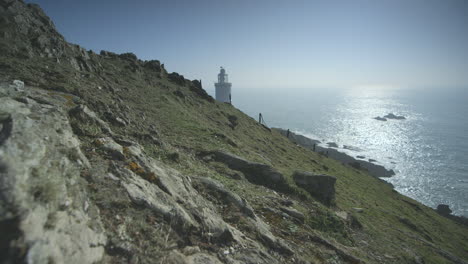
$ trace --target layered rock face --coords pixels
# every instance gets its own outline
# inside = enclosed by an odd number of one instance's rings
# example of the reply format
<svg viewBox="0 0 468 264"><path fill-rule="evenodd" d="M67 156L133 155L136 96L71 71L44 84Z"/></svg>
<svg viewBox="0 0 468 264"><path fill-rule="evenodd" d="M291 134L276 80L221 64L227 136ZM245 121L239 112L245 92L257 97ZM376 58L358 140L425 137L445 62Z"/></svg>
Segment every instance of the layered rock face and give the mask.
<svg viewBox="0 0 468 264"><path fill-rule="evenodd" d="M79 173L90 166L88 159L81 152L78 139L73 133L64 110L50 104L41 103L24 96L18 95L14 97L0 97L1 136L0 145L0 185L2 192L0 203L0 224L2 228L2 247L7 246L8 250L2 253L2 261L13 263L22 259L30 263L45 263L51 261L62 263L96 262L103 257L106 240L98 210L89 199L84 182ZM10 88L3 85L0 90L4 91Z"/></svg>
<svg viewBox="0 0 468 264"><path fill-rule="evenodd" d="M127 239L124 230L116 237L103 227L99 209L89 197L88 184L107 185L106 181L115 181L124 194L121 198L149 210L169 223L168 227L179 233L193 234L197 239L209 241L219 247L235 244L231 254L225 255L223 261L241 259L254 263L277 263L276 259L268 253L268 248L288 256L294 253L282 240L275 237L264 222L258 218L248 203L213 180L201 178L193 179L166 167L144 154L140 145L111 131L108 124L85 106L77 106L68 110L66 100L50 98L45 90L26 86L27 91L15 92L9 84L3 84L0 88L0 119L0 187L2 191L0 202L0 223L5 232L1 240L2 248L2 262L9 263L24 261L31 263L92 263L103 260L105 253L122 250L133 256L137 246ZM258 235L258 241L247 238L243 233L225 222L213 204L191 185L195 184L200 191L204 189L223 195L222 202L238 208L245 216L251 229ZM84 135L84 126L91 130L99 130L109 136L95 139L99 157L90 162L80 149L80 141L75 134ZM175 263L221 263L216 255L212 256L197 249L187 256L178 250L165 254L166 259ZM123 223L117 228L128 229ZM82 178L83 173L91 178Z"/></svg>

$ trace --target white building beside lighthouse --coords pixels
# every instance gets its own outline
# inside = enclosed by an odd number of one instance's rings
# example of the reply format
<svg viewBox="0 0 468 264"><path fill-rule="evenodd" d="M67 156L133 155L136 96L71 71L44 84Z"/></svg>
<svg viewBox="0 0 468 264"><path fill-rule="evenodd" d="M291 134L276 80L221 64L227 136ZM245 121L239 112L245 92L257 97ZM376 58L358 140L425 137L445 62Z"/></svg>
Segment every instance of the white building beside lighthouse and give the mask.
<svg viewBox="0 0 468 264"><path fill-rule="evenodd" d="M228 103L231 103L231 86L232 84L228 82L228 76L225 70L222 66L218 75L218 81L215 85L215 97L217 101Z"/></svg>

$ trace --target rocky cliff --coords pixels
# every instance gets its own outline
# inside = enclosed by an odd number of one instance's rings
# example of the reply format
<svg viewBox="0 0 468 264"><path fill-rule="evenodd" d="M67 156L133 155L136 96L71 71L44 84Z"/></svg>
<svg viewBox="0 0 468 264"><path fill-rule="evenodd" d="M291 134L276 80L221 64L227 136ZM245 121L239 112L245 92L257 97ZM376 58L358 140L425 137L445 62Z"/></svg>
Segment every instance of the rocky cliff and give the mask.
<svg viewBox="0 0 468 264"><path fill-rule="evenodd" d="M169 73L159 61L141 61L132 53L118 54L102 51L98 54L67 42L55 29L54 25L38 6L17 0L0 0L0 263L463 263L468 257L468 233L465 227L439 215L433 210L397 193L390 187L366 173L322 156L294 144L276 131L267 129L230 105L215 102L203 89L198 81L191 81L176 73Z"/></svg>

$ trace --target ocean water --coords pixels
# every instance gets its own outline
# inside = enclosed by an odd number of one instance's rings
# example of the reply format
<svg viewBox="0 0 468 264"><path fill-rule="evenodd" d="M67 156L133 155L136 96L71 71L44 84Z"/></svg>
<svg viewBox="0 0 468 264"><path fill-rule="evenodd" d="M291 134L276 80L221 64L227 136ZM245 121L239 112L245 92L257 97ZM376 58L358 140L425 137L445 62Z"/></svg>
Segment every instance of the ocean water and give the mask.
<svg viewBox="0 0 468 264"><path fill-rule="evenodd" d="M255 90L233 90L233 104L244 112L256 119L261 112L268 126L281 127L325 142L336 142L342 149L344 144L353 148L341 150L353 156L363 156L377 160L377 163L395 171L396 175L388 179L399 192L434 208L439 204L448 204L455 214L468 216L468 89L398 89L371 87L362 87L353 89ZM405 116L407 120L389 120L385 122L372 119L377 116L383 116L388 113Z"/></svg>

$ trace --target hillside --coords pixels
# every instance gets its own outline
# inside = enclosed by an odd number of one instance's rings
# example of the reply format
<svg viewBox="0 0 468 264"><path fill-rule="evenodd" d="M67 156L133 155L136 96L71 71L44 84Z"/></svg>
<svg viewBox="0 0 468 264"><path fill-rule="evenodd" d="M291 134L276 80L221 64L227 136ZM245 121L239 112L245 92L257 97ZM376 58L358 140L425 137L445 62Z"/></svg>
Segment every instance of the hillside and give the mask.
<svg viewBox="0 0 468 264"><path fill-rule="evenodd" d="M398 193L388 184L364 171L347 166L293 143L277 131L266 128L231 105L217 102L205 92L199 81L191 81L176 73L169 73L158 60L142 61L132 53L118 54L102 51L98 54L67 42L56 30L52 22L38 6L17 0L0 0L0 235L0 263L331 263L468 263L468 228L439 215L434 210ZM292 175L297 171L336 176L335 199L321 199L306 187L297 185Z"/></svg>

